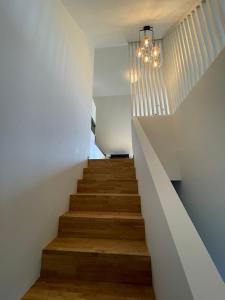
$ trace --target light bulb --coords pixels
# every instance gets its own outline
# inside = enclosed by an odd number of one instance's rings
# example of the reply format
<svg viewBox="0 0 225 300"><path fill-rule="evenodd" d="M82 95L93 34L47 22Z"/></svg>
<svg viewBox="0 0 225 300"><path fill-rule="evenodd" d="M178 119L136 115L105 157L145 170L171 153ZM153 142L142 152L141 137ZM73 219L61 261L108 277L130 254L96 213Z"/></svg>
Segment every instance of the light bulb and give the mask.
<svg viewBox="0 0 225 300"><path fill-rule="evenodd" d="M140 57L142 56L142 52L141 48L138 48L137 51L137 56Z"/></svg>
<svg viewBox="0 0 225 300"><path fill-rule="evenodd" d="M144 46L147 47L149 46L150 41L148 36L145 36L144 41Z"/></svg>
<svg viewBox="0 0 225 300"><path fill-rule="evenodd" d="M153 67L156 68L157 68L159 64L157 60L154 60L153 63Z"/></svg>
<svg viewBox="0 0 225 300"><path fill-rule="evenodd" d="M159 48L160 47L155 46L153 49L152 55L154 56L152 57L158 57L159 55L159 51L160 53Z"/></svg>
<svg viewBox="0 0 225 300"><path fill-rule="evenodd" d="M158 51L155 49L153 52L153 56L156 57L158 56Z"/></svg>
<svg viewBox="0 0 225 300"><path fill-rule="evenodd" d="M149 63L150 61L150 57L147 55L145 55L144 58L144 63Z"/></svg>

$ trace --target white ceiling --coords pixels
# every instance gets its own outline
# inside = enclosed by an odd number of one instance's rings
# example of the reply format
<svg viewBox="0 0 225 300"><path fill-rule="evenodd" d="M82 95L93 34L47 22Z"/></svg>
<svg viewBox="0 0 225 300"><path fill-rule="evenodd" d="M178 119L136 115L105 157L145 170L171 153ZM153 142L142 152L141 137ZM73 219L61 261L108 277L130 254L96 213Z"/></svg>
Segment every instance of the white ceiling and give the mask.
<svg viewBox="0 0 225 300"><path fill-rule="evenodd" d="M197 0L62 0L62 1L83 31L87 34L94 44L96 48L117 46L127 44L128 41L134 41L138 39L138 29L145 24L154 25L156 35L157 39L163 37L170 27L177 22L193 7Z"/></svg>

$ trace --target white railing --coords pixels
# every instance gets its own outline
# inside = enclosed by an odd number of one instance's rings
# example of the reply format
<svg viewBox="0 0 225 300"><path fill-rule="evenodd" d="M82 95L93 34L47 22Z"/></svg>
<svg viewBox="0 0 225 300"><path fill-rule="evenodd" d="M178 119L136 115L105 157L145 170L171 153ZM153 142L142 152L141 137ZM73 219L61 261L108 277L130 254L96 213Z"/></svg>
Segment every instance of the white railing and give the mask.
<svg viewBox="0 0 225 300"><path fill-rule="evenodd" d="M225 45L225 0L205 0L203 1L199 1L199 4L163 39L163 47L164 59L163 72L169 100L171 112L175 112L176 110L183 101L223 48Z"/></svg>
<svg viewBox="0 0 225 300"><path fill-rule="evenodd" d="M165 171L141 126L137 118L134 118L132 126L133 148L141 201L142 211L145 221L147 244L150 252L152 263L154 288L157 300L225 300L225 285L220 276L193 224L172 185Z"/></svg>
<svg viewBox="0 0 225 300"><path fill-rule="evenodd" d="M152 69L150 65L141 63L139 58L136 57L136 51L139 43L129 43L131 91L132 107L133 116L167 115L176 111L179 106L183 101L220 52L225 47L225 0L201 0L198 5L191 10L189 14L164 37L161 44L163 61L161 69Z"/></svg>

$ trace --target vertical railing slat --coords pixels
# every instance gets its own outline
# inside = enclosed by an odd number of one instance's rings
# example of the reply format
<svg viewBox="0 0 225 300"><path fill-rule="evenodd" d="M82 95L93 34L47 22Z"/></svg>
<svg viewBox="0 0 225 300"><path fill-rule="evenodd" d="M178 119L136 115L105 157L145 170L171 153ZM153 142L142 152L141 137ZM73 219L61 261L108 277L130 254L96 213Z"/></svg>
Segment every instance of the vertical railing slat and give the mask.
<svg viewBox="0 0 225 300"><path fill-rule="evenodd" d="M208 45L206 46L208 50L209 56L210 61L212 61L216 54L216 50L213 44L212 38L210 32L209 26L209 22L206 19L205 12L206 4L205 2L201 4L199 9L199 13L201 13L201 15L203 30L205 34L205 43Z"/></svg>
<svg viewBox="0 0 225 300"><path fill-rule="evenodd" d="M221 50L222 46L222 41L220 37L219 29L218 29L214 14L213 15L213 10L212 5L210 0L207 0L206 3L206 9L207 19L209 23L210 28L212 33L213 44L214 44L216 51L215 55L217 55L220 50Z"/></svg>
<svg viewBox="0 0 225 300"><path fill-rule="evenodd" d="M164 53L163 64L160 69L154 70L151 65L145 64L136 56L136 50L139 43L130 43L130 66L133 77L137 74L138 80L132 83L130 89L132 104L132 111L133 115L137 116L166 115L174 112L184 100L193 87L208 68L211 63L225 46L225 0L199 0L199 4L163 39L163 47ZM162 43L159 43L161 49Z"/></svg>
<svg viewBox="0 0 225 300"><path fill-rule="evenodd" d="M195 47L193 38L189 21L189 16L187 16L187 17L184 21L184 25L186 29L187 38L189 42L190 51L194 61L194 72L193 76L195 81L195 84L200 76L201 69L200 64L200 63L197 58L197 54L196 47Z"/></svg>

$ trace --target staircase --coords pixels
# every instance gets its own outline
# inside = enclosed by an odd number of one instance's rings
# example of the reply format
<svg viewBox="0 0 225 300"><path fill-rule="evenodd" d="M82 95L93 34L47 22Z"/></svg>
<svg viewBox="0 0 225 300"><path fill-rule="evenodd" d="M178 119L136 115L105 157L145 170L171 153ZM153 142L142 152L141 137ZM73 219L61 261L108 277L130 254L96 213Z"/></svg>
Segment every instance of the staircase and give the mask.
<svg viewBox="0 0 225 300"><path fill-rule="evenodd" d="M140 209L140 199L138 195L138 189L133 159L118 159L104 160L89 160L87 168L83 170L83 179L78 181L77 194L71 195L70 204L70 211L59 218L59 224L58 237L43 250L41 273L40 278L22 299L24 300L115 300L135 300L139 299L146 300L155 300L151 284L151 262L145 242L144 222Z"/></svg>

